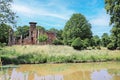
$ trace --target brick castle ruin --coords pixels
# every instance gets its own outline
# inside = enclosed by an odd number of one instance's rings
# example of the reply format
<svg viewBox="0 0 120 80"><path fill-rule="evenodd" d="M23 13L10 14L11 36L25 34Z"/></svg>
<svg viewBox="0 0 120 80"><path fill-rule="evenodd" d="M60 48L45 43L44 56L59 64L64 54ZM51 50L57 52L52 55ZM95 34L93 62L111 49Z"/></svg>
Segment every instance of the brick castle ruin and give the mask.
<svg viewBox="0 0 120 80"><path fill-rule="evenodd" d="M54 32L44 31L40 29L37 29L36 26L37 23L35 22L29 22L30 26L29 31L29 36L26 36L24 39L21 34L18 39L17 37L16 39L16 36L14 36L14 31L13 30L9 30L9 40L8 45L29 45L32 44L30 45L38 44L42 44L38 41L38 37L41 35L47 35L48 38L47 41L41 43L48 44L52 44L52 43L56 38L56 34Z"/></svg>

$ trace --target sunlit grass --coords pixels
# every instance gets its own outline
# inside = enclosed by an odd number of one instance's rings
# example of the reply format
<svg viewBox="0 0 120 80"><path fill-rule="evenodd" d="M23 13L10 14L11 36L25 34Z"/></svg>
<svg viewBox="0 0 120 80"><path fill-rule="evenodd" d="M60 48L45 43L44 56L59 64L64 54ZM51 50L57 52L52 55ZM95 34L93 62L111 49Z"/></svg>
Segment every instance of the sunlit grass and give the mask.
<svg viewBox="0 0 120 80"><path fill-rule="evenodd" d="M50 63L48 62L58 63L79 62L91 62L108 61L120 61L120 51L118 50L113 50L115 51L108 50L104 48L103 48L100 50L95 49L89 50L80 50L82 51L74 50L72 47L68 46L62 46L46 45L25 45L21 46L19 45L15 45L17 46L8 47L4 47L1 51L0 49L0 54L1 52L2 56L6 62L7 64L7 60L12 62L13 63Z"/></svg>

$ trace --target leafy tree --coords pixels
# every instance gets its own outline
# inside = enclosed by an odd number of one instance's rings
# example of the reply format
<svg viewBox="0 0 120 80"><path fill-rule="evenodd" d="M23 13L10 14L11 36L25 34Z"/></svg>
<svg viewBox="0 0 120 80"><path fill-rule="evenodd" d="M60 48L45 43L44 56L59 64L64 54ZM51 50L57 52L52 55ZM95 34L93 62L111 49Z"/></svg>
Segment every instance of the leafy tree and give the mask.
<svg viewBox="0 0 120 80"><path fill-rule="evenodd" d="M37 30L38 29L45 31L45 28L41 26L37 26Z"/></svg>
<svg viewBox="0 0 120 80"><path fill-rule="evenodd" d="M90 40L87 38L83 40L84 46L86 48L90 46Z"/></svg>
<svg viewBox="0 0 120 80"><path fill-rule="evenodd" d="M21 34L23 38L24 38L29 35L29 26L25 25L26 26L21 26L17 27L16 32L15 30L15 34L18 38Z"/></svg>
<svg viewBox="0 0 120 80"><path fill-rule="evenodd" d="M103 33L102 38L102 44L104 47L108 47L107 46L111 41L109 35L107 33Z"/></svg>
<svg viewBox="0 0 120 80"><path fill-rule="evenodd" d="M93 41L93 46L100 46L101 45L101 41L98 35L96 35L92 37L92 39L94 42Z"/></svg>
<svg viewBox="0 0 120 80"><path fill-rule="evenodd" d="M112 42L108 44L107 47L109 50L114 50L115 48L114 42L113 44Z"/></svg>
<svg viewBox="0 0 120 80"><path fill-rule="evenodd" d="M54 45L63 45L63 42L61 40L55 39L53 42Z"/></svg>
<svg viewBox="0 0 120 80"><path fill-rule="evenodd" d="M75 39L72 43L72 47L77 50L81 50L84 49L84 45L82 40L78 37L78 38Z"/></svg>
<svg viewBox="0 0 120 80"><path fill-rule="evenodd" d="M117 47L120 47L120 0L105 0L105 8L108 14L110 14L110 25L113 25L112 32L111 30L113 38L112 39L112 43L111 44L115 43L114 44L116 50Z"/></svg>
<svg viewBox="0 0 120 80"><path fill-rule="evenodd" d="M43 34L44 35L40 35L38 38L39 42L43 42L47 41L48 37L47 35Z"/></svg>
<svg viewBox="0 0 120 80"><path fill-rule="evenodd" d="M10 26L6 24L0 24L0 42L3 43L8 43L9 30L11 29L11 26Z"/></svg>
<svg viewBox="0 0 120 80"><path fill-rule="evenodd" d="M13 0L0 0L0 24L4 23L8 23L15 24L16 22L15 18L16 19L15 13L11 10L11 2L12 4Z"/></svg>
<svg viewBox="0 0 120 80"><path fill-rule="evenodd" d="M63 30L60 30L53 28L52 28L47 31L55 32L56 34L57 39L59 40L63 40L62 34Z"/></svg>
<svg viewBox="0 0 120 80"><path fill-rule="evenodd" d="M71 20L68 20L64 28L63 33L63 39L65 44L71 45L72 41L74 41L74 39L78 38L78 37L82 39L82 40L87 38L91 38L92 36L91 26L88 22L84 16L85 15L79 14L73 14L71 18L69 19Z"/></svg>
<svg viewBox="0 0 120 80"><path fill-rule="evenodd" d="M58 33L58 30L54 28L51 28L47 31Z"/></svg>

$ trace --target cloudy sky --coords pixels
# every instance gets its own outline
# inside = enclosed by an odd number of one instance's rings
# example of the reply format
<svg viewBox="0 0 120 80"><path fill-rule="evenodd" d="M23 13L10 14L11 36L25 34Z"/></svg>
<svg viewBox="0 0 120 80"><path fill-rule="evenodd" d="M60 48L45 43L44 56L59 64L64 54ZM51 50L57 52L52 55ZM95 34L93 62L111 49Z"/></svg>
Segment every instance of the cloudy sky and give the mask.
<svg viewBox="0 0 120 80"><path fill-rule="evenodd" d="M17 26L29 25L29 22L35 22L39 23L36 25L40 25L43 26L47 29L49 29L53 27L59 29L63 29L65 24L69 19L73 13L80 13L84 15L92 26L92 30L94 35L98 35L100 36L104 33L109 33L111 28L110 26L109 28L109 16L106 12L104 8L104 0L14 0L14 2L12 8L17 14L19 16Z"/></svg>

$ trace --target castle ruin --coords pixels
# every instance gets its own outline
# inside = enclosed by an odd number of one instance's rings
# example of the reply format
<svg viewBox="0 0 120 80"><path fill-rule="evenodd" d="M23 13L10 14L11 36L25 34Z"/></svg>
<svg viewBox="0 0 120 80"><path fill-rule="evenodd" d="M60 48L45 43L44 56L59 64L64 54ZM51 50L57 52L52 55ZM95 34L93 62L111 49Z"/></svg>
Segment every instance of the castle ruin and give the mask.
<svg viewBox="0 0 120 80"><path fill-rule="evenodd" d="M37 29L36 26L37 23L35 22L29 22L30 26L29 31L29 36L26 36L24 39L21 34L19 37L20 38L15 38L17 37L13 35L14 31L13 30L9 30L9 40L8 45L11 45L9 46L14 45L31 45L42 44L38 41L38 37L41 35L47 35L48 38L47 41L41 43L48 44L52 44L52 43L56 38L56 34L54 32L44 31L40 29Z"/></svg>

